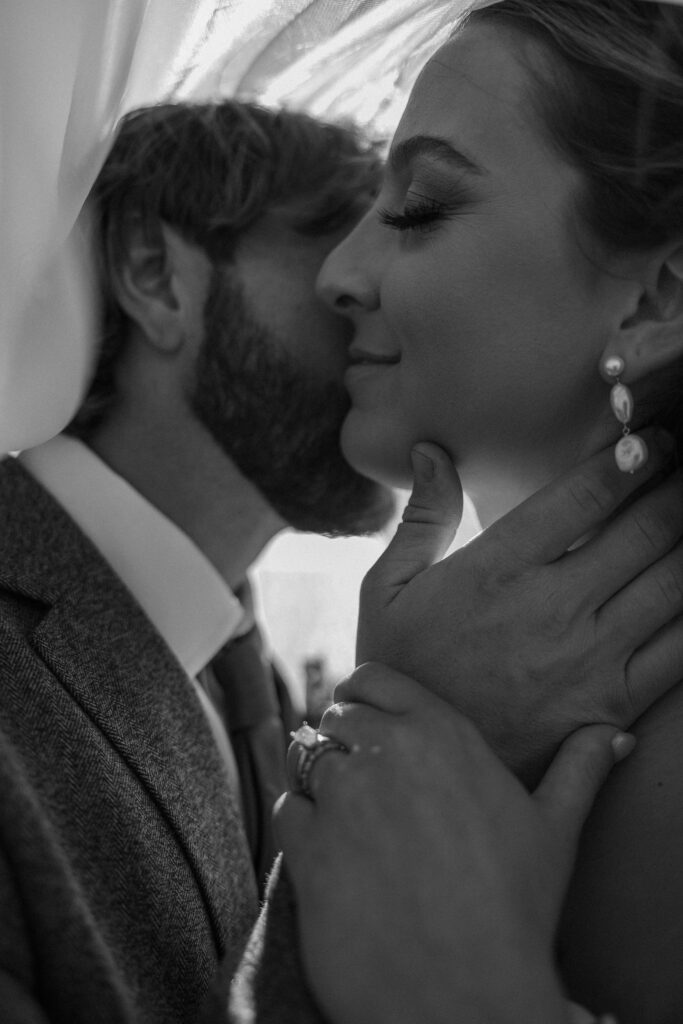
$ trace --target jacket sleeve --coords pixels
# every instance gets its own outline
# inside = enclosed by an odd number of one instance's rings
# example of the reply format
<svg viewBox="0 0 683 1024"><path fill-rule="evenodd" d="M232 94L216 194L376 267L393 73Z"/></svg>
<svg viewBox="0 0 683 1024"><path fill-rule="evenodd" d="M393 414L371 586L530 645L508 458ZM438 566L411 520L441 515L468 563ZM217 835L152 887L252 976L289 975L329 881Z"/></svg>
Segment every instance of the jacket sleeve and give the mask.
<svg viewBox="0 0 683 1024"><path fill-rule="evenodd" d="M34 994L31 978L31 955L17 886L12 871L0 847L0 1007L3 1024L49 1024L49 1020Z"/></svg>
<svg viewBox="0 0 683 1024"><path fill-rule="evenodd" d="M276 861L268 883L266 901L232 985L230 1008L230 1021L234 1024L327 1024L315 1003L306 982L300 958L295 898L292 886L280 855Z"/></svg>

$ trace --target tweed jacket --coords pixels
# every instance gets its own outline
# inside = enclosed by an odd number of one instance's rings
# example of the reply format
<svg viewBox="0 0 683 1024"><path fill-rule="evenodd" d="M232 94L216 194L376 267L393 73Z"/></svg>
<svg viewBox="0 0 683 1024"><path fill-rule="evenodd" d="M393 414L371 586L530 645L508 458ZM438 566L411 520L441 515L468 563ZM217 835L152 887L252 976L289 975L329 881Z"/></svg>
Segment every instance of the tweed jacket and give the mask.
<svg viewBox="0 0 683 1024"><path fill-rule="evenodd" d="M326 1018L317 1005L306 980L301 957L294 891L280 853L269 878L265 903L233 982L230 1000L231 1024L326 1024ZM215 1017L215 1024L219 1024L219 1018Z"/></svg>
<svg viewBox="0 0 683 1024"><path fill-rule="evenodd" d="M177 1024L198 1020L220 961L230 974L239 958L258 910L255 883L240 818L207 722L183 671L126 588L57 502L13 458L0 462L0 1021L4 1024Z"/></svg>

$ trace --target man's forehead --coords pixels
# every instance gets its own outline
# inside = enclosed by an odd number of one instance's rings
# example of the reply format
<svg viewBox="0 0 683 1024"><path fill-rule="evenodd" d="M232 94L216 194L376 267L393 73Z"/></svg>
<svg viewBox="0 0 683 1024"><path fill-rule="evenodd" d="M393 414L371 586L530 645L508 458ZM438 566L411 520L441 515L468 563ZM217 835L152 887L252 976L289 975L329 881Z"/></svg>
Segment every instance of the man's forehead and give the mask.
<svg viewBox="0 0 683 1024"><path fill-rule="evenodd" d="M353 229L371 206L378 188L360 193L354 201L345 206L339 216L335 217L316 219L312 217L307 221L306 214L311 212L305 206L269 209L243 232L240 240L256 245L261 244L271 244L277 246L309 246L341 239Z"/></svg>

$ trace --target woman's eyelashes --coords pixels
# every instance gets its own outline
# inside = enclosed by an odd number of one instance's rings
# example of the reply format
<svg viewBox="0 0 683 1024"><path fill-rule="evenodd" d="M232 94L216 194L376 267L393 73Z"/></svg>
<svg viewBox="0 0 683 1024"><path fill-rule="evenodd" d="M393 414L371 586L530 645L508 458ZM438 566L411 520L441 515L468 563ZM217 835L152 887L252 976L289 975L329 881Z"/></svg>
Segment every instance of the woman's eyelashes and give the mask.
<svg viewBox="0 0 683 1024"><path fill-rule="evenodd" d="M439 223L455 213L458 207L458 203L445 203L426 196L415 196L407 198L403 211L399 212L384 208L378 209L378 216L380 223L395 230L402 231L414 231L427 232L433 230Z"/></svg>

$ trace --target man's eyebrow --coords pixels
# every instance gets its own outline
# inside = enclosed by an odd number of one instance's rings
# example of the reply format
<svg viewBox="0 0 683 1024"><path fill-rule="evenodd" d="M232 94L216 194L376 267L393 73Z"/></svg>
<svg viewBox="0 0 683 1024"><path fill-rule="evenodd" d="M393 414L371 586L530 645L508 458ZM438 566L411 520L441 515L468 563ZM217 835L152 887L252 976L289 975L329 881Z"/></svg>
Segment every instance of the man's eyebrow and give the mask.
<svg viewBox="0 0 683 1024"><path fill-rule="evenodd" d="M480 176L485 173L484 169L477 164L467 156L452 146L446 139L437 136L417 135L404 140L391 149L388 160L392 171L397 174L406 169L413 160L420 156L428 156L446 162Z"/></svg>

